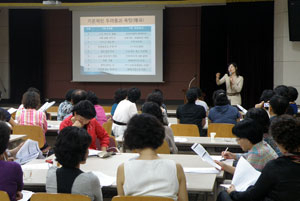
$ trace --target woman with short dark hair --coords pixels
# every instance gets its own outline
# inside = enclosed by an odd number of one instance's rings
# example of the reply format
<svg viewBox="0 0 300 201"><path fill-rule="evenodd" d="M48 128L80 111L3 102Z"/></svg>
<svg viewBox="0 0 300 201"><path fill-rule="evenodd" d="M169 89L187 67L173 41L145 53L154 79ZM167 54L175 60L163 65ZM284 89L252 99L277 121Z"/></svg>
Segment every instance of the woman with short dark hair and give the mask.
<svg viewBox="0 0 300 201"><path fill-rule="evenodd" d="M37 92L33 91L28 91L23 94L22 101L23 106L24 104L24 108L19 110L18 111L16 115L16 119L19 125L26 125L39 126L43 129L44 137L47 131L47 121L45 113L41 111L37 111L40 106L40 96ZM50 148L46 142L46 136L45 138L45 143L44 147L41 148L41 150L46 150L46 148Z"/></svg>
<svg viewBox="0 0 300 201"><path fill-rule="evenodd" d="M21 192L23 188L23 173L20 165L14 162L9 161L5 161L7 160L6 150L8 146L10 135L11 130L5 122L0 121L0 190L3 191L7 192L11 201L15 201L20 199L22 198L22 194Z"/></svg>
<svg viewBox="0 0 300 201"><path fill-rule="evenodd" d="M178 153L178 149L175 143L174 139L174 135L172 129L168 126L169 125L164 123L163 116L161 108L157 103L153 102L150 101L143 104L142 111L142 113L145 113L150 114L154 116L163 124L165 131L165 139L167 142L169 146L170 150L170 152L174 154Z"/></svg>
<svg viewBox="0 0 300 201"><path fill-rule="evenodd" d="M218 90L213 93L214 107L210 109L208 116L209 121L212 123L223 123L236 124L236 123L241 117L241 116L237 108L230 105L230 104L225 91L221 89L219 90Z"/></svg>
<svg viewBox="0 0 300 201"><path fill-rule="evenodd" d="M52 166L48 171L46 182L46 191L49 193L66 193L79 194L86 195L90 197L92 201L102 201L102 195L100 183L97 176L90 172L85 173L80 170L80 165L85 164L89 153L88 149L90 145L92 140L90 136L85 129L80 128L76 127L65 127L60 133L57 138L54 149L56 160L63 166L60 168L55 167L57 166Z"/></svg>
<svg viewBox="0 0 300 201"><path fill-rule="evenodd" d="M263 131L259 124L255 120L247 118L242 121L237 123L232 130L233 134L237 137L237 141L243 151L247 152L246 159L256 170L261 171L264 167L268 161L277 158L277 154L267 143L263 141ZM241 156L241 154L235 154L227 151L222 153L223 157L227 159L239 159ZM225 171L229 172L234 175L235 167L228 165L225 163L216 161L219 165L223 167Z"/></svg>
<svg viewBox="0 0 300 201"><path fill-rule="evenodd" d="M109 144L109 137L106 131L105 130L99 123L95 118L96 114L95 108L91 102L87 100L83 100L76 104L72 110L73 114L68 117L63 121L61 122L60 126L60 130L61 130L66 127L71 126L75 126L80 128L84 128L92 138L92 141L90 147L92 149L97 149L96 143L96 139L98 138L100 142L101 148L102 151L106 151L107 148Z"/></svg>
<svg viewBox="0 0 300 201"><path fill-rule="evenodd" d="M94 106L96 113L96 119L102 127L103 123L107 122L107 118L105 112L103 108L99 103L99 99L95 93L91 91L88 91L87 96L87 100L89 100Z"/></svg>
<svg viewBox="0 0 300 201"><path fill-rule="evenodd" d="M300 122L289 115L282 115L273 120L270 127L270 132L274 139L277 143L279 148L284 155L274 160L269 161L262 171L260 176L254 186L250 186L246 191L242 192L236 191L233 185L227 191L222 191L219 195L217 201L284 201L297 201L300 197L300 147Z"/></svg>
<svg viewBox="0 0 300 201"><path fill-rule="evenodd" d="M126 130L124 134L124 144L131 150L135 150L140 154L137 158L126 162L118 167L117 176L117 187L118 195L139 196L153 196L168 197L176 200L183 201L188 200L186 188L186 181L182 166L180 164L176 164L173 160L163 159L158 156L155 150L162 145L165 135L163 126L157 118L149 114L134 115L129 122ZM155 185L151 184L155 183Z"/></svg>

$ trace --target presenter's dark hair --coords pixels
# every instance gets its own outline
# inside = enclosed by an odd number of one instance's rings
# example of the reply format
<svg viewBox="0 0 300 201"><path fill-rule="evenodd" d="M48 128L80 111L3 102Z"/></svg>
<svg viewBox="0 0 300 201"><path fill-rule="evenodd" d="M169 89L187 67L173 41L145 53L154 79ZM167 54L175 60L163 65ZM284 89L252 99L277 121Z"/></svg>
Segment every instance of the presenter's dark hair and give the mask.
<svg viewBox="0 0 300 201"><path fill-rule="evenodd" d="M127 97L127 89L125 89L119 88L118 90L117 88L117 92L116 90L114 96L114 102L112 103L118 103L123 100Z"/></svg>
<svg viewBox="0 0 300 201"><path fill-rule="evenodd" d="M263 137L263 132L261 128L256 121L250 118L247 118L242 121L238 122L232 129L232 133L239 138L245 138L249 140L252 144L256 144L262 141Z"/></svg>
<svg viewBox="0 0 300 201"><path fill-rule="evenodd" d="M92 91L88 91L87 94L87 100L88 100L94 105L98 105L99 104L99 100L96 94Z"/></svg>
<svg viewBox="0 0 300 201"><path fill-rule="evenodd" d="M87 96L87 92L83 90L79 89L75 89L77 90L74 90L71 96L71 98L73 105L75 105L79 102L83 100L86 100Z"/></svg>
<svg viewBox="0 0 300 201"><path fill-rule="evenodd" d="M147 102L154 102L158 104L160 106L162 106L163 102L163 98L160 93L156 92L153 92L149 94L146 99Z"/></svg>
<svg viewBox="0 0 300 201"><path fill-rule="evenodd" d="M280 145L286 150L290 153L297 152L299 152L300 146L300 124L299 119L295 119L295 118L289 115L281 115L273 120L270 127L270 132L276 142Z"/></svg>
<svg viewBox="0 0 300 201"><path fill-rule="evenodd" d="M131 103L136 103L136 101L140 99L141 93L140 89L135 87L133 87L128 90L128 94L127 96L129 101L133 102Z"/></svg>
<svg viewBox="0 0 300 201"><path fill-rule="evenodd" d="M287 109L289 106L289 102L287 98L283 96L275 95L270 99L270 105L272 108L274 113L279 116L280 115L285 114L287 110Z"/></svg>
<svg viewBox="0 0 300 201"><path fill-rule="evenodd" d="M188 90L186 94L186 96L188 103L195 103L195 100L196 102L198 96L197 94L197 90L194 88L192 88Z"/></svg>
<svg viewBox="0 0 300 201"><path fill-rule="evenodd" d="M289 101L294 102L298 97L298 93L297 89L291 86L289 86L288 88L289 90L289 94L288 92L289 96Z"/></svg>
<svg viewBox="0 0 300 201"><path fill-rule="evenodd" d="M225 91L222 89L218 89L220 90L216 90L213 94L213 98L214 104L216 106L221 106L230 104L230 103L227 96Z"/></svg>
<svg viewBox="0 0 300 201"><path fill-rule="evenodd" d="M40 95L37 93L33 91L28 91L24 93L22 99L22 104L23 104L25 109L37 109L40 105Z"/></svg>
<svg viewBox="0 0 300 201"><path fill-rule="evenodd" d="M69 89L71 90L68 90L65 96L65 99L70 102L71 100L72 94L74 91L74 89Z"/></svg>
<svg viewBox="0 0 300 201"><path fill-rule="evenodd" d="M138 149L149 148L156 149L163 144L163 141L165 137L165 132L164 128L162 124L157 118L152 115L144 113L142 114L138 114L132 117L128 124L127 128L124 134L124 142L126 146L127 147L131 150Z"/></svg>
<svg viewBox="0 0 300 201"><path fill-rule="evenodd" d="M74 106L73 110L72 111L74 116L75 111L76 113L76 114L81 116L87 119L91 119L95 117L96 116L96 112L94 106L91 102L87 100L82 100L84 101L81 101Z"/></svg>
<svg viewBox="0 0 300 201"><path fill-rule="evenodd" d="M86 160L86 156L87 150L91 143L91 138L90 136L85 129L80 128L71 126L65 128L61 130L56 140L54 151L56 158L56 159L63 167L74 168L82 162Z"/></svg>
<svg viewBox="0 0 300 201"><path fill-rule="evenodd" d="M8 146L11 131L10 129L6 123L7 122L1 121L0 122L0 154L3 154L6 150Z"/></svg>
<svg viewBox="0 0 300 201"><path fill-rule="evenodd" d="M237 78L240 74L239 75L239 70L237 64L233 62L232 62L228 64L228 68L230 65L233 65L235 69ZM228 74L229 76L229 71Z"/></svg>
<svg viewBox="0 0 300 201"><path fill-rule="evenodd" d="M150 114L154 116L163 124L164 124L162 111L160 107L157 103L153 102L146 102L145 104L144 102L142 109L142 113L145 113Z"/></svg>
<svg viewBox="0 0 300 201"><path fill-rule="evenodd" d="M268 114L264 109L260 108L253 108L249 109L245 117L246 118L250 118L256 121L261 127L263 131L263 133L267 133L269 128L270 122L270 120Z"/></svg>
<svg viewBox="0 0 300 201"><path fill-rule="evenodd" d="M271 97L275 95L275 92L274 91L270 89L267 89L263 91L260 97L260 102L263 101L266 103L267 102L271 99Z"/></svg>

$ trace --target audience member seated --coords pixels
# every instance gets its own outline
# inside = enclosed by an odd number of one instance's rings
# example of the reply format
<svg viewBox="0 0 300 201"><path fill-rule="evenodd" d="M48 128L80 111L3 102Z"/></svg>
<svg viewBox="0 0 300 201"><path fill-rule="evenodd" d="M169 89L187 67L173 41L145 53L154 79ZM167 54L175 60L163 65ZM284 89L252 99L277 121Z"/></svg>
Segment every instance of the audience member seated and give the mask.
<svg viewBox="0 0 300 201"><path fill-rule="evenodd" d="M266 110L268 113L269 106L269 102L273 95L274 97L275 93L274 91L270 89L267 89L263 91L260 98L260 103L256 104L255 107L256 108L262 108Z"/></svg>
<svg viewBox="0 0 300 201"><path fill-rule="evenodd" d="M3 120L2 118L2 120L7 122L8 123L8 127L9 125L12 129L12 127L17 125L17 124L11 116L11 114L6 110L2 108L0 108L0 112L1 112L4 118Z"/></svg>
<svg viewBox="0 0 300 201"><path fill-rule="evenodd" d="M104 128L100 125L94 117L96 116L96 112L94 107L92 103L91 102L87 100L83 100L76 104L72 110L73 114L68 117L64 120L62 122L60 125L60 130L61 130L66 127L73 126L79 127L80 128L84 128L88 133L91 136L92 140L90 147L90 149L97 149L96 142L97 137L100 140L101 150L106 151L107 148L109 144L109 137L107 133Z"/></svg>
<svg viewBox="0 0 300 201"><path fill-rule="evenodd" d="M15 118L16 120L21 113L24 108L24 106L22 102L21 104L17 110L16 113ZM40 92L37 88L33 87L29 87L26 92L36 92L40 97Z"/></svg>
<svg viewBox="0 0 300 201"><path fill-rule="evenodd" d="M247 118L240 122L235 125L232 130L233 134L237 137L237 141L243 151L247 152L246 159L256 170L261 171L264 167L268 161L277 158L276 152L267 143L263 141L263 130L259 124L253 119ZM238 160L243 154L236 154L226 151L227 152L222 152L222 156L226 159L234 159ZM234 175L235 167L226 164L222 162L216 161L220 166L224 168L224 170Z"/></svg>
<svg viewBox="0 0 300 201"><path fill-rule="evenodd" d="M283 85L281 85L277 86L274 90L275 94L281 96L285 97L289 102L290 99L289 94L289 90L287 86ZM288 114L293 115L294 113L292 106L288 105L287 109L285 113L286 114Z"/></svg>
<svg viewBox="0 0 300 201"><path fill-rule="evenodd" d="M270 129L272 135L283 155L277 159L269 161L262 171L260 176L254 186L250 186L246 191L242 192L236 191L233 185L225 191L222 191L219 195L217 201L284 201L297 201L300 197L300 147L300 140L299 136L300 130L300 122L289 115L283 115L273 120L271 124Z"/></svg>
<svg viewBox="0 0 300 201"><path fill-rule="evenodd" d="M20 199L22 198L22 194L21 192L23 188L23 173L20 165L14 162L8 161L7 162L7 157L6 152L8 145L11 131L7 124L6 123L1 121L0 124L0 190L3 191L7 192L11 201L15 201Z"/></svg>
<svg viewBox="0 0 300 201"><path fill-rule="evenodd" d="M39 126L43 129L44 137L47 130L47 122L45 113L37 110L39 108L40 104L40 95L37 93L33 91L28 91L24 93L22 100L22 104L24 105L24 109L21 110L19 116L15 117L19 125L26 125ZM45 145L40 149L44 152L48 151L49 147L50 148L46 142L46 136L45 139Z"/></svg>
<svg viewBox="0 0 300 201"><path fill-rule="evenodd" d="M293 111L293 115L297 115L298 111L298 109L297 105L295 101L296 101L298 97L298 93L297 89L291 86L287 88L289 89L288 97L289 95L290 107L292 107Z"/></svg>
<svg viewBox="0 0 300 201"><path fill-rule="evenodd" d="M199 132L200 133L202 133L202 128L205 124L205 120L206 114L204 107L195 104L195 102L197 99L197 91L194 89L189 89L186 94L186 96L188 103L181 105L177 108L176 115L177 118L181 124L194 124L198 126Z"/></svg>
<svg viewBox="0 0 300 201"><path fill-rule="evenodd" d="M210 122L213 123L223 123L236 124L236 123L241 117L241 116L237 108L230 105L230 103L224 90L220 89L221 90L218 90L213 93L214 107L210 109L208 116Z"/></svg>
<svg viewBox="0 0 300 201"><path fill-rule="evenodd" d="M71 89L66 93L65 98L66 100L64 102L60 103L58 110L57 116L57 120L60 121L61 121L68 115L72 112L73 106L71 102L71 98L72 94L74 91L74 89Z"/></svg>
<svg viewBox="0 0 300 201"><path fill-rule="evenodd" d="M268 133L270 122L270 120L268 114L264 109L260 108L253 108L249 109L245 117L246 118L250 118L254 120L259 124L262 126L263 132L263 140L269 144L277 154L279 156L283 155L282 154L279 149L277 145L272 136Z"/></svg>
<svg viewBox="0 0 300 201"><path fill-rule="evenodd" d="M158 104L161 109L163 117L163 121L165 125L168 125L169 124L168 119L167 113L165 109L162 106L163 100L163 96L162 98L161 93L157 92L153 92L147 96L146 101L149 102L154 102Z"/></svg>
<svg viewBox="0 0 300 201"><path fill-rule="evenodd" d="M288 99L282 96L276 95L274 95L270 100L270 104L268 112L269 112L270 118L271 123L273 119L277 117L275 116L279 116L286 113L288 106L289 108L289 103Z"/></svg>
<svg viewBox="0 0 300 201"><path fill-rule="evenodd" d="M87 96L87 100L89 100L94 106L96 113L96 119L100 124L102 127L103 123L107 122L107 120L104 109L103 108L100 104L99 106L99 100L95 93L91 91L88 91Z"/></svg>
<svg viewBox="0 0 300 201"><path fill-rule="evenodd" d="M182 166L180 164L176 164L173 160L163 159L158 156L155 150L162 145L165 137L165 129L159 120L152 115L148 114L142 114L132 117L124 134L124 144L131 150L136 150L140 155L136 158L128 161L118 167L117 176L117 190L119 196L156 196L173 198L173 200L184 201L188 200L186 185L186 181Z"/></svg>
<svg viewBox="0 0 300 201"><path fill-rule="evenodd" d="M127 89L124 89L120 88L115 92L114 96L114 100L111 111L111 115L113 116L119 102L123 100L127 97Z"/></svg>
<svg viewBox="0 0 300 201"><path fill-rule="evenodd" d="M156 117L163 125L165 129L165 139L167 142L169 146L170 150L171 153L176 154L178 153L178 150L174 140L174 135L172 130L168 125L164 123L163 118L163 116L161 108L157 103L153 102L146 102L145 104L144 102L142 109L142 113L147 113L152 115Z"/></svg>
<svg viewBox="0 0 300 201"><path fill-rule="evenodd" d="M204 100L203 102L202 92L200 88L193 87L191 88L195 88L197 91L197 100L195 102L196 106L197 105L203 106L207 114L209 109L209 108L206 102Z"/></svg>
<svg viewBox="0 0 300 201"><path fill-rule="evenodd" d="M71 95L71 102L74 108L74 104L75 105L81 101L84 100L86 100L87 96L87 92L83 90L79 89L75 89ZM72 115L72 111L63 118L65 119L71 115Z"/></svg>
<svg viewBox="0 0 300 201"><path fill-rule="evenodd" d="M102 201L102 195L100 183L97 176L90 172L83 172L80 168L80 164L85 164L89 153L88 147L90 146L92 140L90 136L85 129L80 128L76 127L67 127L62 130L58 136L56 141L54 150L56 159L60 165L62 165L61 169L56 166L50 167L47 174L46 183L46 189L47 193L64 193L79 194L86 195L90 197L92 201Z"/></svg>
<svg viewBox="0 0 300 201"><path fill-rule="evenodd" d="M114 136L118 137L119 136L123 136L127 124L131 118L133 116L138 113L136 103L136 101L140 99L141 93L139 89L134 87L128 90L128 94L126 99L120 101L115 111L113 118L112 132Z"/></svg>
<svg viewBox="0 0 300 201"><path fill-rule="evenodd" d="M164 98L163 94L162 90L161 90L157 88L153 90L152 93L159 93L161 96L163 100ZM162 102L162 106L165 110L167 114L167 108L163 101Z"/></svg>

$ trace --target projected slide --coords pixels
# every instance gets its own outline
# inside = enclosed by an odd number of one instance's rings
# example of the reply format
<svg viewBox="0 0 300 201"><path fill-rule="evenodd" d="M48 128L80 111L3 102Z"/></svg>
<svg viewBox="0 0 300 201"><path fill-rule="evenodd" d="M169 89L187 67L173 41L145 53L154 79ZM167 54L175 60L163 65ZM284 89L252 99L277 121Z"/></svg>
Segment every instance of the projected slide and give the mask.
<svg viewBox="0 0 300 201"><path fill-rule="evenodd" d="M108 17L80 17L80 72L84 75L156 75L155 68L155 16L110 16Z"/></svg>

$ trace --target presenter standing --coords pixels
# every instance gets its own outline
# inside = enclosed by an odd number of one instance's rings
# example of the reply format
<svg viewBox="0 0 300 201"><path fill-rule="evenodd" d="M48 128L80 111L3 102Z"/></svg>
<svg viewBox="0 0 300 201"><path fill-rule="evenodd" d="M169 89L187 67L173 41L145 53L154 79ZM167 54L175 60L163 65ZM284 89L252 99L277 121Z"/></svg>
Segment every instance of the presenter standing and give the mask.
<svg viewBox="0 0 300 201"><path fill-rule="evenodd" d="M219 85L223 84L225 81L226 85L226 90L227 96L230 101L231 105L237 105L237 104L241 105L241 97L240 93L242 89L243 85L243 77L239 75L237 65L234 63L230 63L228 67L228 74L225 74L220 80L220 72L216 73L216 84Z"/></svg>

